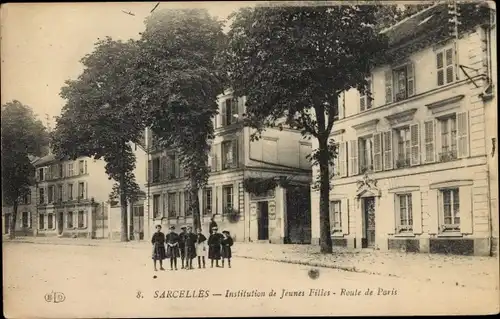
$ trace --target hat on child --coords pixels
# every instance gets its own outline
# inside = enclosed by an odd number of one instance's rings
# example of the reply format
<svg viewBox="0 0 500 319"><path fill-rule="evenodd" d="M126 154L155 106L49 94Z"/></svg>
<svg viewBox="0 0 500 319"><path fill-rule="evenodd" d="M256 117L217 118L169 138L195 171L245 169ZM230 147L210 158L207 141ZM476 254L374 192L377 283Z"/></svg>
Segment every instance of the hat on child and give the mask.
<svg viewBox="0 0 500 319"><path fill-rule="evenodd" d="M176 226L172 225L168 228L171 229L175 229L175 227Z"/></svg>
<svg viewBox="0 0 500 319"><path fill-rule="evenodd" d="M225 230L221 233L223 233L228 235L231 233L229 231Z"/></svg>
<svg viewBox="0 0 500 319"><path fill-rule="evenodd" d="M218 230L218 227L217 226L213 226L212 229L213 230Z"/></svg>
<svg viewBox="0 0 500 319"><path fill-rule="evenodd" d="M186 229L186 226L181 226L180 229Z"/></svg>

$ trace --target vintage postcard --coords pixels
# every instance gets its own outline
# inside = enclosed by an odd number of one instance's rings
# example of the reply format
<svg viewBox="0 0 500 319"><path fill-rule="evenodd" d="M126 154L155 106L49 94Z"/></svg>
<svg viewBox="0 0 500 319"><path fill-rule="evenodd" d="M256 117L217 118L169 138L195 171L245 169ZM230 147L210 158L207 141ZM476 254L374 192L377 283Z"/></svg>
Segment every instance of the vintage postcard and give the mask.
<svg viewBox="0 0 500 319"><path fill-rule="evenodd" d="M3 308L5 318L91 318L414 315L494 314L499 312L499 257L496 6L493 1L213 2L6 3L1 6L1 116Z"/></svg>

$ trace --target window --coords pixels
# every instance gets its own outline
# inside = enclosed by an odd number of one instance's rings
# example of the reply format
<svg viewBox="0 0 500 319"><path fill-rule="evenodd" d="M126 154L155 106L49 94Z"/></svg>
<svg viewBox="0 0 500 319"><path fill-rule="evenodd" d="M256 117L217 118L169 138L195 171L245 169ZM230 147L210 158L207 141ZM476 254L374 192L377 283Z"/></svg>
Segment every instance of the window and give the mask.
<svg viewBox="0 0 500 319"><path fill-rule="evenodd" d="M414 95L415 95L415 88L414 65L411 61L409 63L399 66L393 69L387 70L385 73L385 85L386 103L390 103L399 101L404 100Z"/></svg>
<svg viewBox="0 0 500 319"><path fill-rule="evenodd" d="M64 171L63 166L64 168L63 164L60 164L58 165L59 177L63 178L61 177L64 177Z"/></svg>
<svg viewBox="0 0 500 319"><path fill-rule="evenodd" d="M399 208L398 229L399 232L411 232L413 229L412 203L412 197L411 192L407 194L402 194L396 195L397 204Z"/></svg>
<svg viewBox="0 0 500 319"><path fill-rule="evenodd" d="M44 229L45 225L45 215L41 214L39 216L39 229Z"/></svg>
<svg viewBox="0 0 500 319"><path fill-rule="evenodd" d="M212 213L212 189L210 188L206 188L203 192L203 209L202 214L209 215L213 214Z"/></svg>
<svg viewBox="0 0 500 319"><path fill-rule="evenodd" d="M38 171L39 179L40 181L44 181L45 179L44 174L44 170L43 168L39 168Z"/></svg>
<svg viewBox="0 0 500 319"><path fill-rule="evenodd" d="M69 177L74 176L74 172L73 163L69 163L68 166L68 175Z"/></svg>
<svg viewBox="0 0 500 319"><path fill-rule="evenodd" d="M31 224L29 220L30 216L29 212L22 212L22 226L23 228L27 228L31 226L29 225Z"/></svg>
<svg viewBox="0 0 500 319"><path fill-rule="evenodd" d="M39 188L39 203L41 203L41 204L45 202L45 189L43 188Z"/></svg>
<svg viewBox="0 0 500 319"><path fill-rule="evenodd" d="M134 206L133 209L133 216L137 217L141 217L144 216L144 207L142 206Z"/></svg>
<svg viewBox="0 0 500 319"><path fill-rule="evenodd" d="M176 165L177 163L175 154L169 154L168 157L168 177L171 179L175 179L177 176L177 169Z"/></svg>
<svg viewBox="0 0 500 319"><path fill-rule="evenodd" d="M190 216L192 215L191 202L191 196L190 192L186 190L185 192L184 190L184 212L185 216Z"/></svg>
<svg viewBox="0 0 500 319"><path fill-rule="evenodd" d="M360 111L362 112L366 110L368 110L372 108L372 86L371 79L367 79L367 85L364 94L360 92ZM338 117L338 113L337 111L337 115Z"/></svg>
<svg viewBox="0 0 500 319"><path fill-rule="evenodd" d="M68 184L67 197L68 200L73 200L73 184Z"/></svg>
<svg viewBox="0 0 500 319"><path fill-rule="evenodd" d="M80 160L78 163L78 170L80 175L81 175L85 173L86 173L85 166L85 162L84 160Z"/></svg>
<svg viewBox="0 0 500 319"><path fill-rule="evenodd" d="M444 189L440 191L442 200L442 216L443 220L442 229L444 231L460 231L460 218L459 195L459 188L454 188L452 189Z"/></svg>
<svg viewBox="0 0 500 319"><path fill-rule="evenodd" d="M224 213L226 209L233 208L233 186L231 185L229 186L224 186L222 190L223 192L223 209L224 209L223 213Z"/></svg>
<svg viewBox="0 0 500 319"><path fill-rule="evenodd" d="M54 200L54 193L55 189L54 186L49 186L48 191L48 203L52 203Z"/></svg>
<svg viewBox="0 0 500 319"><path fill-rule="evenodd" d="M155 183L159 182L160 180L160 159L159 157L152 159L152 167L153 171L152 182Z"/></svg>
<svg viewBox="0 0 500 319"><path fill-rule="evenodd" d="M78 199L83 199L84 197L85 191L84 193L85 189L84 184L85 183L82 182L78 183Z"/></svg>
<svg viewBox="0 0 500 319"><path fill-rule="evenodd" d="M236 168L237 166L237 144L236 140L232 140L234 141L226 141L222 143L222 159L223 169L227 169Z"/></svg>
<svg viewBox="0 0 500 319"><path fill-rule="evenodd" d="M173 217L177 216L177 209L176 200L177 198L176 193L168 193L168 215L169 217Z"/></svg>
<svg viewBox="0 0 500 319"><path fill-rule="evenodd" d="M31 190L27 190L29 191L27 193L23 195L22 200L21 199L22 204L27 205L31 204Z"/></svg>
<svg viewBox="0 0 500 319"><path fill-rule="evenodd" d="M62 185L58 185L58 189L57 193L58 197L58 201L61 202L63 201L63 185L61 184Z"/></svg>
<svg viewBox="0 0 500 319"><path fill-rule="evenodd" d="M50 179L54 179L58 178L57 172L58 174L57 165L52 165L49 167L50 175Z"/></svg>
<svg viewBox="0 0 500 319"><path fill-rule="evenodd" d="M364 138L360 138L358 144L359 142L359 169L360 173L364 173L365 172L373 169L373 137L368 137Z"/></svg>
<svg viewBox="0 0 500 319"><path fill-rule="evenodd" d="M330 214L331 232L334 233L338 232L342 232L341 217L341 201L334 201L330 203Z"/></svg>
<svg viewBox="0 0 500 319"><path fill-rule="evenodd" d="M160 194L157 194L153 195L153 218L157 218L160 217L160 208L161 204L160 199L161 198Z"/></svg>
<svg viewBox="0 0 500 319"><path fill-rule="evenodd" d="M78 214L78 228L84 228L85 226L85 212L83 211L79 211Z"/></svg>
<svg viewBox="0 0 500 319"><path fill-rule="evenodd" d="M394 93L395 101L399 101L404 100L413 95L414 95L413 88L414 85L413 80L413 65L409 64L395 69L393 71L393 89Z"/></svg>
<svg viewBox="0 0 500 319"><path fill-rule="evenodd" d="M444 162L456 159L457 157L457 134L456 117L455 116L440 120L439 121L441 137L441 151L439 155L440 161Z"/></svg>
<svg viewBox="0 0 500 319"><path fill-rule="evenodd" d="M48 214L47 217L48 226L46 227L49 229L53 229L54 227L54 223L53 216L55 215L51 214Z"/></svg>
<svg viewBox="0 0 500 319"><path fill-rule="evenodd" d="M238 105L237 101L238 100L229 98L225 100L223 108L224 108L223 117L223 124L224 126L229 125L236 123L237 119L235 115L239 114L238 113L237 109Z"/></svg>
<svg viewBox="0 0 500 319"><path fill-rule="evenodd" d="M73 229L74 225L73 227L73 212L71 211L67 213L67 228L69 229Z"/></svg>
<svg viewBox="0 0 500 319"><path fill-rule="evenodd" d="M396 168L410 167L411 149L411 144L410 131L409 127L405 127L397 130L396 131L397 147L397 151Z"/></svg>
<svg viewBox="0 0 500 319"><path fill-rule="evenodd" d="M449 48L437 53L436 55L437 61L437 85L440 86L454 82L454 58L453 49Z"/></svg>

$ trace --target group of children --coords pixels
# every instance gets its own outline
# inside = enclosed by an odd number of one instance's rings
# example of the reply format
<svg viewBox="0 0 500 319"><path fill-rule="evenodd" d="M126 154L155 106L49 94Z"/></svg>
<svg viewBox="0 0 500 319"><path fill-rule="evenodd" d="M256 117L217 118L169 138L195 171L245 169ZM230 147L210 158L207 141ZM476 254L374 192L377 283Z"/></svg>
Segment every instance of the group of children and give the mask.
<svg viewBox="0 0 500 319"><path fill-rule="evenodd" d="M181 233L177 234L175 231L175 226L170 226L170 231L166 236L161 230L161 225L156 225L156 231L152 237L153 252L152 257L154 261L154 270L157 271L157 260L160 265L160 270L165 270L163 267L163 259L170 259L170 264L171 270L177 270L177 259L181 257L181 269L193 269L193 259L197 258L198 264L198 268L205 268L205 258L207 254L211 262L213 268L215 260L216 267L220 267L219 262L222 258L222 267L224 267L224 260L227 259L229 268L231 268L231 248L233 241L228 231L219 232L217 227L212 227L208 240L202 233L200 228L196 234L192 232L192 226L185 226L181 227Z"/></svg>

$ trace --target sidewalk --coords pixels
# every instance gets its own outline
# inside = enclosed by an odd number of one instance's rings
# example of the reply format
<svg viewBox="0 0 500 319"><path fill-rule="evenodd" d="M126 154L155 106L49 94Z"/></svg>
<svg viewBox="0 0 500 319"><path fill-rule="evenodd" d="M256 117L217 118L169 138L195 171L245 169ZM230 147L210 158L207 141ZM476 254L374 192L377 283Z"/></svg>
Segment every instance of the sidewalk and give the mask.
<svg viewBox="0 0 500 319"><path fill-rule="evenodd" d="M335 268L347 271L414 279L425 281L468 287L477 287L487 289L498 289L499 277L499 259L494 257L484 257L449 255L390 252L385 252L370 250L357 250L335 249L333 254L325 255L319 253L319 247L308 245L287 245L244 243L236 242L232 249L235 257L282 262L319 267ZM94 246L108 246L137 249L149 249L149 240L122 242L103 239L80 239L45 237L25 237L12 240L3 239L3 243L15 242L24 243Z"/></svg>

